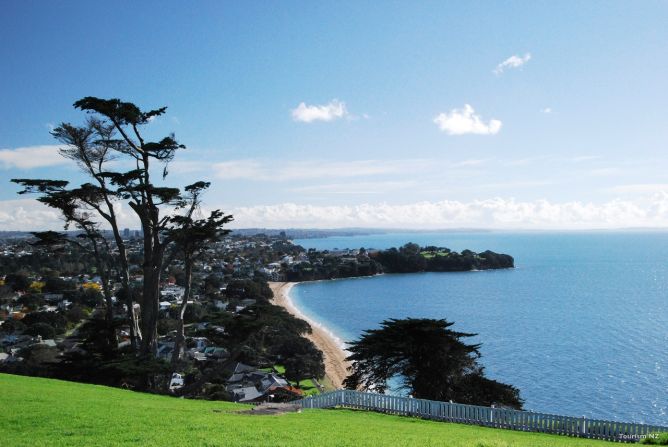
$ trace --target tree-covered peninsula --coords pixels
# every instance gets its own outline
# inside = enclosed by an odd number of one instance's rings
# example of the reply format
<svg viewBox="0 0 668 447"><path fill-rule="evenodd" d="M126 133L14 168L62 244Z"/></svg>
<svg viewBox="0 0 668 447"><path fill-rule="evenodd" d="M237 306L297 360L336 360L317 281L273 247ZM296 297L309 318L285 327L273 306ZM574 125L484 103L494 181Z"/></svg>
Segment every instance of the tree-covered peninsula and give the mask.
<svg viewBox="0 0 668 447"><path fill-rule="evenodd" d="M413 243L409 243L401 247L379 251L373 254L373 259L381 265L385 273L446 272L480 270L514 268L514 260L512 256L493 252L488 250L481 253L476 253L470 250L463 250L460 254L447 248L431 246L423 247Z"/></svg>
<svg viewBox="0 0 668 447"><path fill-rule="evenodd" d="M301 253L292 263L281 266L286 281L306 281L328 279L370 276L382 273L450 272L513 268L514 260L512 256L493 252L489 250L479 253L464 249L461 253L442 247L430 246L422 247L414 243L408 243L401 247L382 250L369 249L320 251L312 249Z"/></svg>

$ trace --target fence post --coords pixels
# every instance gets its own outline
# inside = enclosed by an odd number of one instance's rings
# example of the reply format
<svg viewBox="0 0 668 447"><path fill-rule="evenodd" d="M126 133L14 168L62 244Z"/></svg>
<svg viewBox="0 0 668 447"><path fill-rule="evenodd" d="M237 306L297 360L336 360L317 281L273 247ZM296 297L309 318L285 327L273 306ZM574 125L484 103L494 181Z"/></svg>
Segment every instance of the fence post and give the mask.
<svg viewBox="0 0 668 447"><path fill-rule="evenodd" d="M489 421L493 426L494 422L494 410L495 406L493 405L491 405L490 412L490 419Z"/></svg>
<svg viewBox="0 0 668 447"><path fill-rule="evenodd" d="M585 416L582 416L582 435L585 436L587 435L586 420Z"/></svg>

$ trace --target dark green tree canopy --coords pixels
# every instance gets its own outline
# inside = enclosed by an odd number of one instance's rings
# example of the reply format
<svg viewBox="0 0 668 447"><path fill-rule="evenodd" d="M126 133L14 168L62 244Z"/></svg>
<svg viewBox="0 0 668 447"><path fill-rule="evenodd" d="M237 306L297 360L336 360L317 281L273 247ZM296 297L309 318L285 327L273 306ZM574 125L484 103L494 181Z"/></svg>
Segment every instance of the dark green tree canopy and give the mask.
<svg viewBox="0 0 668 447"><path fill-rule="evenodd" d="M115 124L122 125L139 125L148 123L151 118L162 115L166 111L166 107L162 107L148 112L142 112L135 104L128 102L124 102L118 99L102 99L95 97L89 96L79 100L74 103L74 107L91 113L98 113L107 117Z"/></svg>
<svg viewBox="0 0 668 447"><path fill-rule="evenodd" d="M14 291L25 291L29 288L32 281L26 274L21 272L6 274L5 280L5 284L9 287Z"/></svg>
<svg viewBox="0 0 668 447"><path fill-rule="evenodd" d="M521 409L522 401L516 388L485 378L483 367L478 364L480 353L478 344L467 344L461 340L477 335L451 330L453 323L445 320L408 318L404 319L390 319L382 322L380 328L365 331L359 340L352 342L348 349L352 354L347 358L352 364L351 373L344 383L347 388L370 390L383 393L387 390L390 379L399 379L403 388L411 393L413 397L445 401L450 400L460 403L483 405L499 404Z"/></svg>
<svg viewBox="0 0 668 447"><path fill-rule="evenodd" d="M150 142L143 134L143 127L166 111L165 107L144 111L134 104L116 99L86 97L74 103L74 107L87 113L88 117L83 125L79 126L63 122L50 133L64 146L60 150L61 155L75 162L89 178L89 182L74 187L63 179L12 179L24 189L19 194L37 194L37 200L60 212L65 222L66 229L71 225L82 232L86 247L91 247L101 276L107 311L107 319L110 344L114 344L111 274L117 272L127 301L126 306L130 329L131 346L135 349L140 339L142 355L154 355L157 348L157 327L160 278L163 268L165 250L178 239L192 241L194 236L188 237L178 230L185 227L202 240L211 234L213 226L228 222L232 218L217 210L207 219L177 221L170 219L170 211L180 207L209 184L197 182L182 194L180 188L154 184L152 172L156 162L162 169L162 181L168 176L167 165L184 146L177 142L173 134ZM119 226L116 206L121 203L129 206L139 219L143 235L143 252L144 280L139 294L130 282L129 257ZM35 234L42 246L51 246L55 251L65 243L83 245L73 238L67 238L55 232ZM100 229L101 223L111 228L113 239L106 239ZM110 162L118 159L126 161L120 166L130 166L130 170L120 170ZM142 319L138 318L134 305L135 299L139 300Z"/></svg>

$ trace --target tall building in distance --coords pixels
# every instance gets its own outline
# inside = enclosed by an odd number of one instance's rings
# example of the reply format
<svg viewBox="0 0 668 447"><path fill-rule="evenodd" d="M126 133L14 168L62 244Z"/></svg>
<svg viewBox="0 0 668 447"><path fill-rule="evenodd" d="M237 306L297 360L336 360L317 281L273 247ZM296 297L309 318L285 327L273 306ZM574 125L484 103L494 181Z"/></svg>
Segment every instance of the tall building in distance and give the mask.
<svg viewBox="0 0 668 447"><path fill-rule="evenodd" d="M129 228L125 228L123 231L123 234L124 238L129 238L130 236L130 230Z"/></svg>

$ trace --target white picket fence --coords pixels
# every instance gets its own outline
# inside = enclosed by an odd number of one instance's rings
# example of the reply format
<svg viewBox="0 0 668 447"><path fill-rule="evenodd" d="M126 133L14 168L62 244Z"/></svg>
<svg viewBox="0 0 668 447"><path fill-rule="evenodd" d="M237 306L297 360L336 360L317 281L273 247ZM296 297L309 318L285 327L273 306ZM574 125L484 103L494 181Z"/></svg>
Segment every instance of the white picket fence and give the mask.
<svg viewBox="0 0 668 447"><path fill-rule="evenodd" d="M623 442L636 442L645 437L661 432L668 432L668 427L642 424L599 420L498 408L444 402L346 390L338 390L301 399L302 408L328 408L339 407L365 410L444 421L531 432L538 432Z"/></svg>

